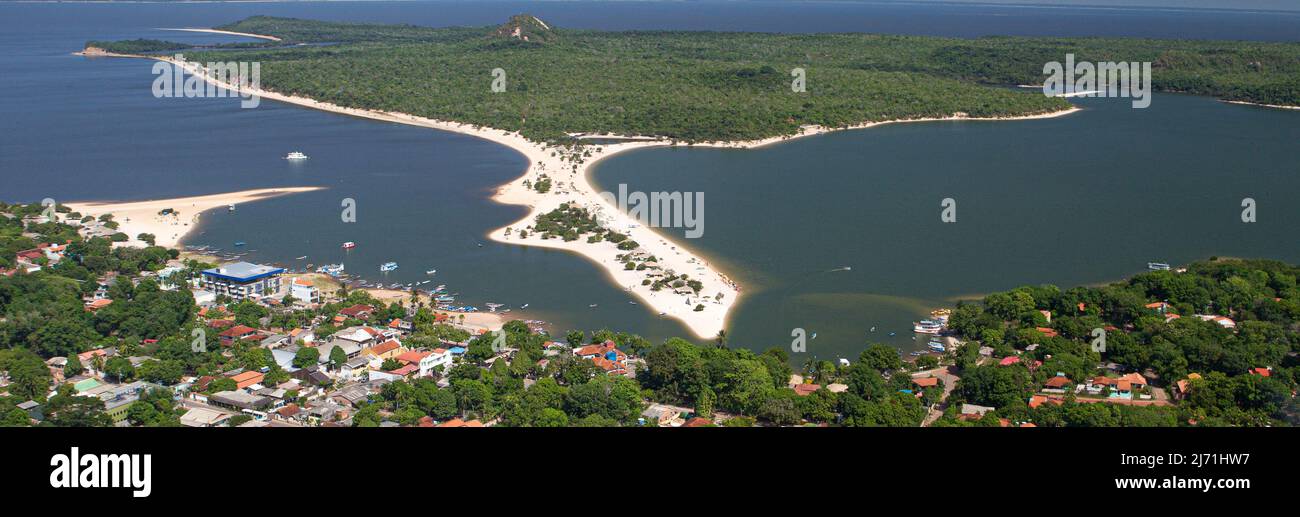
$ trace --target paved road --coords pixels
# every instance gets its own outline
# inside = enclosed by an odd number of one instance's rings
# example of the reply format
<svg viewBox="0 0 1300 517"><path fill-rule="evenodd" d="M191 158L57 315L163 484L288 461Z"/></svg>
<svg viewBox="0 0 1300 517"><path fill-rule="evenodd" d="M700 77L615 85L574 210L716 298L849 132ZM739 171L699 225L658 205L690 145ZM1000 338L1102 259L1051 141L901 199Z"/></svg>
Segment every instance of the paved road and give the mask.
<svg viewBox="0 0 1300 517"><path fill-rule="evenodd" d="M960 378L952 373L948 366L917 372L910 375L914 379L934 376L942 380L944 389L939 402L932 408L930 408L928 413L921 425L923 427L928 426L940 417L941 417L947 406L948 397L955 388L957 382Z"/></svg>

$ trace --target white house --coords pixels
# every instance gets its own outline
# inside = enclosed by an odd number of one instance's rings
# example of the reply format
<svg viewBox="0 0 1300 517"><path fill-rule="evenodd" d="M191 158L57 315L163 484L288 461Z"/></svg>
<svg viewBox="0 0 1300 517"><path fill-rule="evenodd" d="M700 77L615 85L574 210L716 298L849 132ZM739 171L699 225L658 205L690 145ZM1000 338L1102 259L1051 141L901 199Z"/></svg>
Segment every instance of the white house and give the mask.
<svg viewBox="0 0 1300 517"><path fill-rule="evenodd" d="M320 301L318 292L311 281L301 277L295 277L290 284L290 290L289 295L298 300L311 304L319 303Z"/></svg>

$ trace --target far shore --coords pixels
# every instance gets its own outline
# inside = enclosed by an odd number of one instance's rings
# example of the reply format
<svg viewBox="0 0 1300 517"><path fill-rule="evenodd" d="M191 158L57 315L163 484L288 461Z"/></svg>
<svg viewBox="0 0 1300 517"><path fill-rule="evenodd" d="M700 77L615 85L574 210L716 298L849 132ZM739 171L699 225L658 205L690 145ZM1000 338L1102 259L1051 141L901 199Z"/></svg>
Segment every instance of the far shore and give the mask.
<svg viewBox="0 0 1300 517"><path fill-rule="evenodd" d="M105 214L112 214L113 220L120 225L118 230L131 238L125 245L143 246L148 245L137 238L142 233L155 235L155 245L166 247L176 247L197 224L201 213L212 209L262 200L283 195L321 190L325 187L287 187L258 189L210 195L143 201L121 202L96 202L92 201L60 203L83 216L98 217ZM165 216L160 213L167 208L173 212Z"/></svg>
<svg viewBox="0 0 1300 517"><path fill-rule="evenodd" d="M431 119L403 113L349 108L308 98L246 88L226 83L202 73L200 64L189 62L180 63L170 56L97 54L152 59L178 65L221 88L315 109L353 116L467 134L505 145L524 155L530 162L520 177L499 188L493 199L503 203L529 206L531 210L525 217L508 226L490 232L487 237L499 242L564 250L578 254L600 265L611 280L661 315L679 320L699 338L711 339L725 329L729 314L741 295L741 286L685 246L641 223L609 204L592 185L587 176L594 164L607 157L634 149L680 145L749 149L840 130L861 129L892 123L937 121L1024 120L1060 117L1080 111L1077 107L1059 111L1016 117L978 118L959 113L946 117L908 119L872 122L840 128L805 126L796 134L746 141L677 144L665 139L639 140L587 147L592 157L578 164L565 160L564 154L546 145L530 141L517 133L468 124ZM704 286L695 294L679 294L670 289L655 291L643 284L647 271L626 270L619 257L626 254L610 242L588 243L583 239L565 242L559 239L543 239L535 232L521 239L519 231L533 224L538 215L552 211L564 203L585 207L601 218L609 229L616 229L638 243L644 252L654 257L662 270L685 274ZM544 173L555 185L545 194L528 186L540 179Z"/></svg>
<svg viewBox="0 0 1300 517"><path fill-rule="evenodd" d="M218 34L248 37L273 41L283 41L279 37L249 33L229 31L206 28L159 28L159 30L193 32Z"/></svg>
<svg viewBox="0 0 1300 517"><path fill-rule="evenodd" d="M1243 105L1286 110L1300 110L1300 106L1266 104L1243 101L1236 101L1224 100L1223 102L1230 104Z"/></svg>

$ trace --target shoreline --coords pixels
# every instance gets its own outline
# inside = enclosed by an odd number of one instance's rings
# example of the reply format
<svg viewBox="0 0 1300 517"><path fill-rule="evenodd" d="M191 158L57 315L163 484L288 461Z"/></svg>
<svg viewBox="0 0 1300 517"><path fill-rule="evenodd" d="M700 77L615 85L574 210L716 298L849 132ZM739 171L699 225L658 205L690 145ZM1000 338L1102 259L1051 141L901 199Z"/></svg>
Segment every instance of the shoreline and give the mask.
<svg viewBox="0 0 1300 517"><path fill-rule="evenodd" d="M192 32L218 34L247 37L280 42L281 38L273 36L239 32L221 30L208 28L156 28L156 30Z"/></svg>
<svg viewBox="0 0 1300 517"><path fill-rule="evenodd" d="M136 237L143 232L155 235L155 245L170 248L178 247L181 242L197 225L203 212L224 206L248 203L291 194L322 190L326 187L309 186L268 188L189 197L122 202L100 201L80 201L61 204L84 216L98 217L105 214L112 214L119 225L118 231L127 234L131 240L119 244L135 246L148 246ZM162 216L159 212L165 209L175 210L172 214Z"/></svg>
<svg viewBox="0 0 1300 517"><path fill-rule="evenodd" d="M519 177L497 188L491 199L499 203L529 206L529 214L507 226L489 232L487 237L497 242L563 250L583 256L602 267L609 279L635 296L661 316L677 319L698 338L711 339L723 331L742 291L741 286L684 246L644 225L606 202L590 181L589 172L601 159L635 149L676 146L751 149L791 140L843 130L862 129L892 123L950 121L1001 121L1055 118L1081 111L1078 107L1053 112L1013 117L970 117L960 112L951 116L869 122L845 127L804 126L797 134L776 136L750 141L724 141L677 145L668 139L638 140L613 144L586 146L591 157L570 162L562 149L530 141L516 133L469 124L425 118L403 113L351 108L263 89L245 89L203 74L198 63L179 63L167 56L113 54L105 52L82 52L86 55L151 59L179 66L217 86L237 92L333 113L466 134L504 145L525 156L529 164ZM655 258L662 270L686 275L703 285L697 294L674 293L671 289L656 291L641 283L647 279L647 271L626 270L618 257L626 253L607 241L591 244L582 239L566 242L559 239L543 239L535 232L522 239L517 230L532 226L538 215L552 211L564 203L584 207L603 220L607 228L616 229L640 245L640 251ZM544 173L555 185L545 194L524 185L538 180Z"/></svg>
<svg viewBox="0 0 1300 517"><path fill-rule="evenodd" d="M1280 105L1265 104L1243 101L1221 100L1221 102L1238 105L1251 106L1275 109L1290 110L1300 110L1300 106Z"/></svg>

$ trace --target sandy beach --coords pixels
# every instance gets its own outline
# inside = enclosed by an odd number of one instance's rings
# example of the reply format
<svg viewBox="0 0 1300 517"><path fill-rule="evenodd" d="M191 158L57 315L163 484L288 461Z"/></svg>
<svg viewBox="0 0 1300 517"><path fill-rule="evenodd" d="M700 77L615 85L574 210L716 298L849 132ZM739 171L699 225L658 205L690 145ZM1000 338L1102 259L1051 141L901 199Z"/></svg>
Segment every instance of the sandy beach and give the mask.
<svg viewBox="0 0 1300 517"><path fill-rule="evenodd" d="M157 30L192 32L219 34L238 36L248 37L273 41L282 41L281 38L273 36L239 32L228 31L204 28L158 28Z"/></svg>
<svg viewBox="0 0 1300 517"><path fill-rule="evenodd" d="M436 120L401 113L356 109L266 90L244 90L205 75L204 79L221 87L264 98L347 115L467 134L508 146L526 156L530 165L519 178L499 188L493 198L497 202L529 206L531 210L523 219L489 233L489 238L499 242L564 250L576 253L600 265L615 284L632 294L657 314L679 320L699 338L710 339L724 329L730 312L740 297L741 287L685 246L641 223L606 202L588 180L588 171L601 159L629 150L675 145L667 140L645 140L586 147L592 156L580 162L566 161L565 153L527 139L516 133L466 124ZM557 239L544 240L535 232L522 239L518 230L532 225L538 215L555 209L562 203L576 204L597 213L607 228L616 229L641 245L641 250L655 257L661 270L684 274L703 285L697 294L677 294L671 288L656 291L643 284L647 271L626 270L618 257L626 253L609 242L589 243L583 238L567 242ZM1079 110L1073 109L1030 116L992 119L971 118L959 113L949 117L875 122L840 128L806 126L796 135L779 136L753 141L694 144L701 146L736 148L753 148L838 130L861 129L889 123L955 120L1021 120L1064 116ZM162 60L185 68L191 73L203 75L199 63L178 63L169 56L123 56ZM554 185L546 194L530 188L544 173Z"/></svg>
<svg viewBox="0 0 1300 517"><path fill-rule="evenodd" d="M63 204L84 216L98 217L104 214L113 214L113 220L120 225L118 230L130 236L131 240L123 244L137 246L146 246L136 238L141 233L154 234L157 246L176 247L186 234L196 226L202 212L212 209L256 201L283 195L319 190L324 187L286 187L250 190L201 196L120 203L102 202L72 202ZM173 212L165 216L159 212L170 208Z"/></svg>

